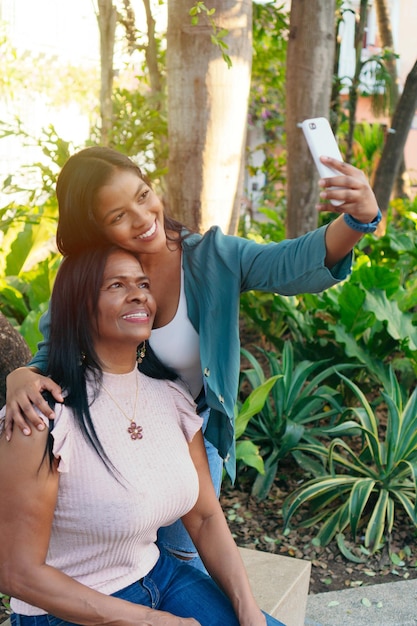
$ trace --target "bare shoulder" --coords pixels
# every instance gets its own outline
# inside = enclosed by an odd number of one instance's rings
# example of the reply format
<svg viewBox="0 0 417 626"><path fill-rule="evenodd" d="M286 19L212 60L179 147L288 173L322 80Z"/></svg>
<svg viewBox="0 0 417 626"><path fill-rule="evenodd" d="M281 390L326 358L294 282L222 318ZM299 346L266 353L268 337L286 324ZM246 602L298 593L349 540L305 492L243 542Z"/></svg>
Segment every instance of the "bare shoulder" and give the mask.
<svg viewBox="0 0 417 626"><path fill-rule="evenodd" d="M37 472L42 462L46 448L49 434L47 428L40 432L36 429L32 429L32 436L25 436L18 428L14 428L12 439L8 442L5 437L4 432L0 437L0 479L6 473L14 473L23 471L28 473Z"/></svg>

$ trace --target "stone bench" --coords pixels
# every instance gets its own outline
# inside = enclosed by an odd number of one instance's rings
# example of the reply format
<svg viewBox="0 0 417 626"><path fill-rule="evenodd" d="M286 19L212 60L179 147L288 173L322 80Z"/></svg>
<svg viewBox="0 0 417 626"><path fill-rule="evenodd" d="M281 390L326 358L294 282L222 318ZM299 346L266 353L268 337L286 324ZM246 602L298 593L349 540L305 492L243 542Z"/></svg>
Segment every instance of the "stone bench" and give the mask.
<svg viewBox="0 0 417 626"><path fill-rule="evenodd" d="M245 548L239 548L251 583L255 597L260 607L266 612L280 620L287 626L304 626L311 570L311 563L308 561Z"/></svg>
<svg viewBox="0 0 417 626"><path fill-rule="evenodd" d="M245 564L254 594L260 607L265 611L280 620L287 626L304 626L311 569L311 563L307 561L244 548L240 548L241 555ZM10 626L10 620L6 620L1 626Z"/></svg>

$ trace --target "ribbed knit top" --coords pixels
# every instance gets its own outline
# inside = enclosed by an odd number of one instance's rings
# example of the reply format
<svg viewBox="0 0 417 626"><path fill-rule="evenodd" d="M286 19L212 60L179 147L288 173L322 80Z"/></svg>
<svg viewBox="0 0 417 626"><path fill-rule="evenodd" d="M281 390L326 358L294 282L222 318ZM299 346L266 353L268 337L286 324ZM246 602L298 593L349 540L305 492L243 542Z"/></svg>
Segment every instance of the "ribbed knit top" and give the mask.
<svg viewBox="0 0 417 626"><path fill-rule="evenodd" d="M142 427L143 439L132 440L128 432L129 422L108 394L102 390L90 408L92 419L98 436L109 458L122 476L112 475L88 443L75 423L72 412L67 407L57 404L55 408L56 417L53 432L54 444L53 451L59 462L60 481L47 562L86 585L106 594L111 594L148 574L160 556L155 541L158 528L172 523L192 508L198 496L198 477L189 453L188 444L201 426L202 420L196 415L191 397L176 383L148 378L136 370L124 375L104 374L103 383L127 415L131 415L135 399L136 377L139 385L135 422ZM15 612L28 615L43 614L42 610L12 598L11 606Z"/></svg>

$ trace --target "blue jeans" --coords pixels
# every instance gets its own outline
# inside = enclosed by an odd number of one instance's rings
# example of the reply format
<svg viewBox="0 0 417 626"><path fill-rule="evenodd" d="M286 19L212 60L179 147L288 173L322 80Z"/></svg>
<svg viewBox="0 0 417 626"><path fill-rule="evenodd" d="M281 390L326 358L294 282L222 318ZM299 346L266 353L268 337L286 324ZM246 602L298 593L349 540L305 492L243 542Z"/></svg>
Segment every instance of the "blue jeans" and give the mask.
<svg viewBox="0 0 417 626"><path fill-rule="evenodd" d="M206 573L207 572L190 537L187 532L181 520L178 520L169 526L160 528L158 532L157 540L157 544L161 551L165 553L167 552L176 556L185 558L187 563ZM217 449L204 438L211 476L218 497L219 496L222 479L223 465L223 460L219 455ZM209 409L207 409L199 415L203 418L203 433L209 417Z"/></svg>
<svg viewBox="0 0 417 626"><path fill-rule="evenodd" d="M196 619L203 626L240 626L228 599L210 577L183 562L171 556L161 555L156 565L144 578L113 594L116 597L158 610L165 611L180 617ZM34 617L12 614L11 619L12 626L78 626L72 623L66 622L51 615L33 616ZM266 614L267 626L284 626L281 622Z"/></svg>

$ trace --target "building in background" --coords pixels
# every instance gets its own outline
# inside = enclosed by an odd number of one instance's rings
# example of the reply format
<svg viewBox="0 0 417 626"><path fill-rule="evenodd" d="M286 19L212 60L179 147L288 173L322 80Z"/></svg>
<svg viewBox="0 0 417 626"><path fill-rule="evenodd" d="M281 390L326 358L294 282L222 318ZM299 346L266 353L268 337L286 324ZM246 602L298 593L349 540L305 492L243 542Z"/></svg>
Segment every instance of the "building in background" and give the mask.
<svg viewBox="0 0 417 626"><path fill-rule="evenodd" d="M394 51L398 54L397 67L400 94L402 91L408 74L416 62L417 54L415 35L417 31L417 0L388 0L394 45ZM338 77L346 77L344 81L347 86L355 71L355 51L354 44L355 16L353 12L345 11L344 20L340 27L341 46ZM377 24L375 1L369 0L367 21L363 43L362 58L364 60L381 51L380 41ZM417 189L417 115L416 113L409 133L404 152L406 165L413 191ZM246 205L243 210L248 208L253 214L263 201L262 187L265 183L265 177L260 169L256 175L246 174ZM256 126L249 128L248 137L248 146L251 157L251 165L261 168L264 157L262 146L265 140L262 128L258 121ZM356 122L378 123L389 129L391 119L387 116L376 116L371 109L371 99L360 95L356 115ZM345 0L343 7L359 11L360 0ZM285 5L289 12L291 5L291 0L286 0ZM363 77L365 83L370 87L371 78ZM348 93L346 88L343 93Z"/></svg>

